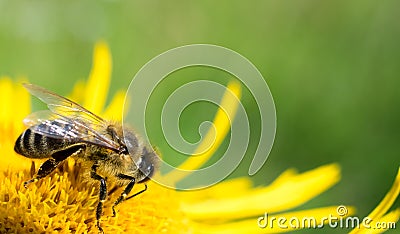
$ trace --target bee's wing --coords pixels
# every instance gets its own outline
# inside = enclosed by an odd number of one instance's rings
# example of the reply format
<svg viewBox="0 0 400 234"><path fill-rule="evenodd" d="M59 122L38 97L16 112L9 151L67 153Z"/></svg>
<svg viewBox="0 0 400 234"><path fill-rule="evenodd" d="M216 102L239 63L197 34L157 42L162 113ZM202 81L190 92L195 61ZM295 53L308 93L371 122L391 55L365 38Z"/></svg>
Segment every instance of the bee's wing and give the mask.
<svg viewBox="0 0 400 234"><path fill-rule="evenodd" d="M50 110L35 112L24 119L24 123L31 128L32 131L52 137L57 138L87 142L117 150L119 146L119 144L105 135L100 133L106 126L106 122L100 117L87 110L78 104L68 99L33 84L24 84L24 86L30 93L46 103Z"/></svg>
<svg viewBox="0 0 400 234"><path fill-rule="evenodd" d="M48 110L41 111L35 112L29 115L23 120L24 124L28 127L33 131L50 137L61 139L71 140L76 139L80 139L77 137L85 137L89 133L83 131L76 126L76 124L61 116L58 115Z"/></svg>
<svg viewBox="0 0 400 234"><path fill-rule="evenodd" d="M42 101L47 104L48 108L53 112L60 115L64 116L68 116L75 117L80 119L85 120L91 123L102 123L105 121L100 117L91 112L80 105L68 99L43 88L32 84L22 84L30 93L38 98Z"/></svg>

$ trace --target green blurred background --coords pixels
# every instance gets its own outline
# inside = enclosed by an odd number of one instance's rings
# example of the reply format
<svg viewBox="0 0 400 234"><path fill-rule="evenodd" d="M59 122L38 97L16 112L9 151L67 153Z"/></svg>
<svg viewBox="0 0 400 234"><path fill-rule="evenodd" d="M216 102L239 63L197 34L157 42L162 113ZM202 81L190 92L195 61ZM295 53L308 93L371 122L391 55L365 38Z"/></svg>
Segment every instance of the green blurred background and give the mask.
<svg viewBox="0 0 400 234"><path fill-rule="evenodd" d="M360 217L367 215L380 201L391 186L399 167L400 111L400 98L398 88L400 84L400 14L400 1L251 1L203 1L199 2L177 1L57 1L0 1L0 74L15 77L26 76L30 81L66 95L78 79L86 79L91 68L93 45L99 38L109 42L113 58L113 75L110 93L126 88L135 74L147 61L161 53L178 46L196 43L210 43L230 48L248 58L260 71L266 79L274 98L277 111L277 133L274 147L266 164L253 178L256 184L267 184L288 167L294 167L303 172L328 163L337 162L342 166L342 179L338 185L299 208L308 208L335 204L356 205ZM214 105L201 103L194 107L189 107L183 114L180 124L183 136L193 143L199 139L197 128L203 120L211 120L216 109ZM183 70L172 75L160 92L162 96L180 85L174 77L190 80L203 79L216 80L224 84L230 79L226 73L205 68ZM259 116L255 113L257 106L246 89L242 101L251 115L251 146L244 162L231 176L236 177L246 174L259 134ZM165 155L172 154L157 132L153 138ZM159 117L155 116L154 121L159 125ZM339 233L344 230L324 230Z"/></svg>

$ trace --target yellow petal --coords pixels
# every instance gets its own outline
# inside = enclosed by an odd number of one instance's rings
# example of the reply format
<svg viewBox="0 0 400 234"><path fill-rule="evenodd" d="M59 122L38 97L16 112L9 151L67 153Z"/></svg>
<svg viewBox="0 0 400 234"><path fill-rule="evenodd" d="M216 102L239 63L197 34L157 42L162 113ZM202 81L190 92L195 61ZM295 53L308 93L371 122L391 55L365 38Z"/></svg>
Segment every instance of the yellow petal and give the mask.
<svg viewBox="0 0 400 234"><path fill-rule="evenodd" d="M197 220L212 220L222 217L226 219L238 219L258 215L266 211L270 213L282 211L298 206L308 201L329 188L339 181L340 177L340 167L336 164L332 164L323 166L307 172L292 176L283 181L278 184L273 183L269 186L251 189L247 194L237 197L214 199L199 202L195 204L183 203L182 210L191 218ZM228 194L237 192L236 188L232 187L224 192Z"/></svg>
<svg viewBox="0 0 400 234"><path fill-rule="evenodd" d="M293 168L289 168L282 173L272 182L270 186L278 186L280 184L284 183L291 178L292 178L298 174L297 170Z"/></svg>
<svg viewBox="0 0 400 234"><path fill-rule="evenodd" d="M222 143L230 129L231 123L235 115L239 104L239 100L241 95L241 87L239 83L235 81L228 83L227 89L221 101L220 106L213 121L215 128L211 128L202 141L199 146L193 153L197 157L191 157L179 166L180 169L189 170L194 170L200 168L204 163L208 161ZM165 177L171 178L175 181L179 181L186 175L181 173L176 173L176 171L171 171L171 172L162 176Z"/></svg>
<svg viewBox="0 0 400 234"><path fill-rule="evenodd" d="M19 135L25 128L25 127L22 122L25 117L30 114L31 110L30 95L28 91L22 86L22 83L28 83L26 78L20 78L17 80L19 81L14 84L13 96L12 101L16 97L18 97L18 108L13 108L12 111L13 118L12 122L14 123L14 130L17 135Z"/></svg>
<svg viewBox="0 0 400 234"><path fill-rule="evenodd" d="M230 197L236 197L245 196L252 187L252 182L250 178L243 177L232 179L224 181L215 186L212 186L208 188L199 190L190 191L186 191L181 193L181 199L186 203L197 203L204 200L209 199L222 199ZM233 193L228 193L226 192L232 190L233 187L236 191Z"/></svg>
<svg viewBox="0 0 400 234"><path fill-rule="evenodd" d="M219 224L215 224L193 223L194 230L197 230L193 233L206 234L210 233L227 234L240 234L244 233L248 234L255 233L281 233L300 229L309 228L311 229L322 228L323 224L327 224L330 218L337 220L348 216L354 214L355 210L353 207L347 207L348 214L344 216L339 216L336 211L338 206L332 206L330 207L326 207L308 210L290 212L281 214L267 214L263 213L258 217L234 222ZM277 219L281 220L279 224Z"/></svg>
<svg viewBox="0 0 400 234"><path fill-rule="evenodd" d="M94 113L101 113L105 104L108 92L110 81L112 65L111 54L109 50L108 45L104 42L98 42L95 46L94 52L92 69L86 86L86 90L84 102L83 106Z"/></svg>
<svg viewBox="0 0 400 234"><path fill-rule="evenodd" d="M381 202L380 203L368 216L372 219L376 219L384 215L387 211L392 205L398 196L400 191L400 168L399 168L395 181L392 187Z"/></svg>
<svg viewBox="0 0 400 234"><path fill-rule="evenodd" d="M21 84L23 82L14 83L9 77L0 77L0 100L2 100L2 108L0 108L0 151L3 155L0 159L0 172L10 168L18 170L25 168L29 168L30 160L28 160L22 156L18 155L14 152L14 145L17 138L25 128L22 121L30 111L30 98L28 93ZM15 108L15 102L17 96L18 98L18 108ZM26 82L24 78L19 80Z"/></svg>
<svg viewBox="0 0 400 234"><path fill-rule="evenodd" d="M82 104L85 96L86 89L86 85L84 81L80 80L74 86L72 91L70 95L67 97L75 102Z"/></svg>
<svg viewBox="0 0 400 234"><path fill-rule="evenodd" d="M380 203L367 217L371 219L373 221L379 220L389 209L391 207L398 196L400 192L400 168L399 168L395 181L391 188L384 198ZM351 232L352 234L359 233L370 233L372 229L367 229L363 226L362 225L360 229L355 229Z"/></svg>
<svg viewBox="0 0 400 234"><path fill-rule="evenodd" d="M0 129L7 134L2 134L2 136L0 136L0 140L3 141L2 137L6 137L8 132L9 132L11 127L8 123L11 123L12 117L12 112L9 110L12 110L12 102L14 99L12 95L13 88L12 83L12 81L7 77L1 77L0 82L0 99L2 102L2 106L0 109Z"/></svg>
<svg viewBox="0 0 400 234"><path fill-rule="evenodd" d="M400 215L400 208L397 209L387 214L375 221L376 220L371 221L371 223L368 223L369 228L364 229L359 233L382 233L388 230L397 228L396 227L396 223L399 219Z"/></svg>
<svg viewBox="0 0 400 234"><path fill-rule="evenodd" d="M128 108L126 106L124 109L125 93L126 92L120 91L114 95L113 99L104 112L102 116L107 119L111 119L121 121L123 114L123 110L128 110Z"/></svg>

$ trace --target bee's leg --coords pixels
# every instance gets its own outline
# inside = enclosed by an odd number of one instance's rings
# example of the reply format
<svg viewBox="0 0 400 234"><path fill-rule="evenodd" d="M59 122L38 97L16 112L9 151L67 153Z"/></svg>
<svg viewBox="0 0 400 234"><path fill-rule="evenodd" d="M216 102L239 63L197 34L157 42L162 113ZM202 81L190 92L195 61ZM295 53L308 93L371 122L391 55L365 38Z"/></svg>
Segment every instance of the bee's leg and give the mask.
<svg viewBox="0 0 400 234"><path fill-rule="evenodd" d="M145 188L142 190L126 198L124 201L128 200L146 191L147 190L147 186L148 185L144 184Z"/></svg>
<svg viewBox="0 0 400 234"><path fill-rule="evenodd" d="M96 213L97 227L101 233L105 233L104 232L100 225L100 219L102 214L103 206L104 201L105 203L107 191L106 183L104 178L97 174L96 170L98 166L97 164L94 164L91 169L91 178L101 181L100 182L99 202L96 209Z"/></svg>
<svg viewBox="0 0 400 234"><path fill-rule="evenodd" d="M117 177L122 180L128 180L130 181L122 193L114 203L113 207L112 205L113 216L115 217L116 215L115 206L116 206L124 200L127 195L132 189L135 183L135 179L134 177L122 174L118 174Z"/></svg>
<svg viewBox="0 0 400 234"><path fill-rule="evenodd" d="M60 163L68 157L72 155L82 153L85 147L84 145L75 145L73 146L68 148L54 153L50 156L53 157L49 159L42 164L39 169L36 176L30 180L29 180L23 183L26 188L28 184L38 181L40 179L45 177L55 170Z"/></svg>
<svg viewBox="0 0 400 234"><path fill-rule="evenodd" d="M126 187L123 192L116 201L115 200L113 207L112 205L113 216L115 217L116 215L115 206L126 200L130 199L142 193L147 190L147 186L145 183L145 189L142 190L127 198L126 197L132 189L135 183L135 179L134 177L122 174L120 174L117 176L119 179L130 180L130 181Z"/></svg>

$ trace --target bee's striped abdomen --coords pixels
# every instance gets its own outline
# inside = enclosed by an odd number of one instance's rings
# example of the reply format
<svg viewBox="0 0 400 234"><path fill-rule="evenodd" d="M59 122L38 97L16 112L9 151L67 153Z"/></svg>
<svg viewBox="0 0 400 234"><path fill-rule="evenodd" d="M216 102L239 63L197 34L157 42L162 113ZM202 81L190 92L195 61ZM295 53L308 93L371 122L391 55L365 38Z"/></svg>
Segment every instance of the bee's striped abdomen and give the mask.
<svg viewBox="0 0 400 234"><path fill-rule="evenodd" d="M18 138L16 141L14 149L17 153L29 158L46 158L50 157L52 152L61 148L65 145L65 141L63 139L59 139L50 137L34 132L30 129L26 129Z"/></svg>

